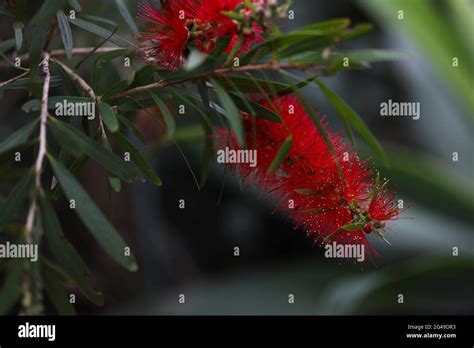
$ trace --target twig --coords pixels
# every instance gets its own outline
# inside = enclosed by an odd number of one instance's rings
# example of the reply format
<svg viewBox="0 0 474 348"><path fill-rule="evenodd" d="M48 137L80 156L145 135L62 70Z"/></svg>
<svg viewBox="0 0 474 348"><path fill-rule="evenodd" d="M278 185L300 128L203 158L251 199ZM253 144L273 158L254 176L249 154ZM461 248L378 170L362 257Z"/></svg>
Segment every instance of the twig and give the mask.
<svg viewBox="0 0 474 348"><path fill-rule="evenodd" d="M39 147L38 153L34 168L35 174L35 192L41 188L41 180L42 168L47 149L47 142L46 125L48 117L48 101L50 81L49 61L50 57L49 53L45 52L43 62L42 62L44 78L42 98L41 99L40 124ZM28 243L32 243L32 234L35 217L36 205L36 195L34 195L28 212L26 225L27 241Z"/></svg>
<svg viewBox="0 0 474 348"><path fill-rule="evenodd" d="M263 70L299 69L304 70L318 68L313 65L307 65L299 64L291 62L283 63L268 62L266 63L256 64L239 67L222 68L214 70L211 74L218 76L233 72L243 72ZM121 98L140 93L145 92L152 89L158 88L162 88L185 82L185 81L199 79L210 74L208 73L204 75L195 76L190 79L186 80L168 81L162 80L146 85L134 88L118 94L110 98L111 99Z"/></svg>
<svg viewBox="0 0 474 348"><path fill-rule="evenodd" d="M71 78L72 80L77 82L87 94L89 94L90 98L94 100L94 102L98 102L98 99L93 90L87 82L70 68L66 65L59 61L55 59L51 59L54 63L58 64ZM103 139L107 139L105 128L103 122L102 117L99 112L99 125L102 136Z"/></svg>
<svg viewBox="0 0 474 348"><path fill-rule="evenodd" d="M29 69L23 72L23 73L12 78L6 81L0 83L0 88L1 88L11 83L12 83L25 76L29 73Z"/></svg>
<svg viewBox="0 0 474 348"><path fill-rule="evenodd" d="M121 47L104 47L98 48L95 52L93 47L84 47L82 48L74 48L72 52L73 55L86 55L91 54L92 51L95 54L99 54L124 49ZM50 52L50 57L59 57L66 56L67 54L65 49L57 49ZM28 62L29 58L29 54L26 54L19 56L21 63ZM2 61L0 63L0 68L8 68L12 66L6 62Z"/></svg>

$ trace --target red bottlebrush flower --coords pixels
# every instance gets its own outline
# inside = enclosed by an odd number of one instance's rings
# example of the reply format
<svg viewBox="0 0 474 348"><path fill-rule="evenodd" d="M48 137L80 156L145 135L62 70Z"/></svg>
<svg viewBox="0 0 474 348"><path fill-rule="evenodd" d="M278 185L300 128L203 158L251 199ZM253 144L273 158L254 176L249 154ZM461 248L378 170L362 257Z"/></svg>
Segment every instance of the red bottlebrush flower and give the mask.
<svg viewBox="0 0 474 348"><path fill-rule="evenodd" d="M192 17L201 23L203 27L207 28L207 35L214 40L206 42L202 42L196 46L206 53L210 51L213 47L217 38L228 37L232 38L226 51L228 54L238 40L238 26L235 21L223 14L224 11L231 12L235 10L237 6L243 4L243 0L200 0L198 4L194 6L194 10L192 13ZM262 31L260 27L255 23L254 23L252 32L244 35L244 40L240 49L242 51L248 51L252 44L262 41L261 35Z"/></svg>
<svg viewBox="0 0 474 348"><path fill-rule="evenodd" d="M169 0L160 10L147 2L139 3L138 18L157 26L147 26L144 31L138 36L145 41L142 45L143 50L148 58L170 69L176 69L182 65L187 49L193 47L204 53L209 53L214 47L219 38L230 37L230 42L226 52L230 52L238 40L238 24L230 18L224 15L222 11L234 11L237 6L244 2L240 0L201 0L197 3L193 0ZM241 51L247 51L253 43L261 41L262 30L254 23L252 32L244 34L244 39L240 48Z"/></svg>
<svg viewBox="0 0 474 348"><path fill-rule="evenodd" d="M139 33L139 37L150 42L142 44L142 48L146 56L151 59L168 68L175 68L181 65L184 53L189 36L189 31L186 25L186 17L185 13L187 8L187 0L172 0L168 5L159 10L147 2L140 2L138 6L138 17L144 21L157 25L145 27L146 32Z"/></svg>
<svg viewBox="0 0 474 348"><path fill-rule="evenodd" d="M298 100L290 96L271 100L283 121L279 123L242 114L247 135L246 141L248 149L254 149L257 153L257 165L252 167L245 163L230 164L232 171L242 176L248 184L255 184L279 202L278 207L292 219L297 227L302 227L317 243L334 242L339 243L362 244L367 247L367 252L379 255L368 243L367 234L371 232L381 237L385 226L384 221L397 219L399 211L394 202L394 194L383 188L379 193L373 171L367 161L361 160L344 141L342 136L331 132L323 120L323 126L332 143L334 151L332 151ZM277 170L271 174L266 173L286 138L291 135L293 140L289 150ZM240 149L233 132L220 130L217 147L221 148L228 147L234 149ZM261 100L261 106L273 109L268 101Z"/></svg>

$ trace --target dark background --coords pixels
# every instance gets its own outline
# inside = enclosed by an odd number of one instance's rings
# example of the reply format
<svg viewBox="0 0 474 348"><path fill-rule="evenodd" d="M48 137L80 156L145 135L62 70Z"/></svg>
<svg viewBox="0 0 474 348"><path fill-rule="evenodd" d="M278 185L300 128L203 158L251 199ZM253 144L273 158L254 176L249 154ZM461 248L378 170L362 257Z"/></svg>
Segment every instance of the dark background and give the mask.
<svg viewBox="0 0 474 348"><path fill-rule="evenodd" d="M473 1L463 1L408 1L320 1L296 0L293 7L296 19L284 22L284 30L290 30L311 23L336 17L349 17L354 23L371 22L375 25L374 31L362 38L345 44L343 48L390 48L408 52L409 58L401 61L377 63L368 70L347 71L325 80L359 113L387 150L393 167L385 172L400 197L411 206L399 221L390 224L389 246L373 241L381 257L361 264L324 258L324 250L314 246L301 230L295 230L286 217L275 211L275 203L268 200L255 188L244 187L237 178L224 174L223 168L215 165L206 185L199 192L184 161L172 144L162 143L148 150L163 181L160 189L147 182L134 184L113 197L113 223L132 246L140 267L139 273L131 274L119 268L102 252L76 216L63 204L57 204L65 233L74 241L93 271L93 282L96 288L104 291L106 304L100 309L79 297L78 313L111 314L472 314L474 309L473 217L474 205L472 140L473 118L472 94L460 92L464 85L449 72L451 62L438 53L443 52L450 58L449 42L442 37L430 41L430 36L442 33L469 53L462 63L471 93L473 86ZM0 137L18 126L27 115L18 111L29 96L21 92L13 92L0 101ZM81 172L81 181L105 212L109 210L105 175L96 164L91 163ZM388 100L421 103L421 119L401 118L380 117L380 103ZM127 28L110 1L81 1L84 13L102 15L117 22L122 36L127 37ZM344 131L335 111L315 87L306 87L304 92L336 131ZM183 137L180 143L195 172L200 173L201 141ZM89 33L73 27L75 47L93 46L94 40ZM180 127L191 127L199 122L195 115L176 115ZM397 20L398 9L404 9L405 21ZM185 199L186 209L178 209L178 199ZM178 303L178 294L186 295L186 304ZM459 152L459 162L452 162L452 152ZM288 304L288 294L295 294L295 304ZM240 247L240 257L233 256L234 246ZM86 75L91 66L85 63L81 71ZM459 247L459 257L452 256L453 247ZM397 303L398 294L404 294L404 304ZM135 14L135 1L129 1L130 8ZM359 151L369 154L359 141ZM12 35L5 31L2 39ZM120 72L120 66L110 76Z"/></svg>

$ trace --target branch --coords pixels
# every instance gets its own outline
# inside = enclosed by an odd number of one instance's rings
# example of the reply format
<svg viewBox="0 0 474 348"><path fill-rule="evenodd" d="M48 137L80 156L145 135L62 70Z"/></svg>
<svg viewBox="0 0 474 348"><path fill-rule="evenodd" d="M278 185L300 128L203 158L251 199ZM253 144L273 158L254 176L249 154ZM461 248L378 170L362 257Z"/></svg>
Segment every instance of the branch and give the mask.
<svg viewBox="0 0 474 348"><path fill-rule="evenodd" d="M84 47L82 48L74 48L72 52L74 56L75 55L89 55L94 51L94 47ZM118 47L99 47L93 54L100 54L122 49L124 48ZM65 49L57 49L50 52L50 57L59 57L66 56L67 54ZM19 56L21 62L28 62L29 58L29 54L26 54ZM8 68L12 66L4 61L0 61L0 68Z"/></svg>
<svg viewBox="0 0 474 348"><path fill-rule="evenodd" d="M21 74L14 77L6 81L0 83L0 88L1 88L11 83L12 83L25 76L29 73L29 69L26 70L26 71Z"/></svg>
<svg viewBox="0 0 474 348"><path fill-rule="evenodd" d="M311 69L318 69L313 65L307 65L299 64L291 62L283 63L268 62L266 63L256 64L239 67L222 68L214 70L211 74L219 76L234 72L243 72L263 70L271 70L292 69L306 70ZM187 80L182 80L170 82L163 80L150 84L134 88L118 94L109 99L113 99L120 98L147 91L153 89L158 88L162 88L181 83L192 80L196 80L209 75L207 72L206 74L195 76Z"/></svg>
<svg viewBox="0 0 474 348"><path fill-rule="evenodd" d="M41 188L41 178L43 162L47 151L46 126L48 115L48 101L50 80L49 61L50 57L49 53L45 52L42 64L44 77L43 90L41 101L40 122L39 149L34 168L35 172L35 192ZM35 216L36 206L36 193L33 198L28 212L26 225L27 241L28 243L32 243L32 234Z"/></svg>
<svg viewBox="0 0 474 348"><path fill-rule="evenodd" d="M93 90L87 82L70 68L66 65L59 61L55 59L51 60L58 65L70 76L72 80L77 82L86 93L89 94L90 98L94 100L94 102L98 102L98 99ZM107 138L103 122L102 117L99 112L99 125L103 140Z"/></svg>

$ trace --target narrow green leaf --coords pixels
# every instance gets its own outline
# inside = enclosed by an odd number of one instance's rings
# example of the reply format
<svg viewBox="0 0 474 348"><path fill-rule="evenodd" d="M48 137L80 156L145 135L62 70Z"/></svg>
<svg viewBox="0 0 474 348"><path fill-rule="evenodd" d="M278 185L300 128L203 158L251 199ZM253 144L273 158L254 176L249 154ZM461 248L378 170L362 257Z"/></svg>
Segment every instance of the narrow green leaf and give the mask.
<svg viewBox="0 0 474 348"><path fill-rule="evenodd" d="M115 21L105 18L91 15L83 14L81 17L87 20L89 20L100 23L109 25L115 28L119 26L117 24Z"/></svg>
<svg viewBox="0 0 474 348"><path fill-rule="evenodd" d="M118 157L112 152L108 151L102 146L88 137L78 130L64 122L59 121L51 118L48 124L49 129L51 130L58 143L67 148L71 154L78 156L84 153L89 157L101 165L110 172L121 178L123 181L130 182L137 178L137 174L133 168L126 162Z"/></svg>
<svg viewBox="0 0 474 348"><path fill-rule="evenodd" d="M20 259L14 259L7 264L11 267L10 268L4 280L2 288L0 290L0 315L6 315L10 310L17 302L20 298L22 289L23 277L23 270L22 263Z"/></svg>
<svg viewBox="0 0 474 348"><path fill-rule="evenodd" d="M108 179L110 186L114 191L118 193L119 192L121 191L121 182L119 178L115 177L113 177L109 176Z"/></svg>
<svg viewBox="0 0 474 348"><path fill-rule="evenodd" d="M97 94L101 94L99 83L100 81L102 67L114 59L127 55L133 51L133 49L128 48L124 49L120 49L115 51L108 52L100 55L96 57L93 65L92 74L92 87ZM116 86L113 88L117 88ZM106 84L109 85L109 83Z"/></svg>
<svg viewBox="0 0 474 348"><path fill-rule="evenodd" d="M48 30L51 24L51 19L56 15L57 11L64 6L65 2L64 0L45 0L42 4L41 8L38 10L30 22L30 41L31 45L30 52L30 75L35 79L38 74L41 57Z"/></svg>
<svg viewBox="0 0 474 348"><path fill-rule="evenodd" d="M234 94L230 93L230 97L237 107L241 110L251 114L255 113L255 116L263 118L272 121L277 122L281 122L281 117L273 111L257 103L248 100L245 102L241 97ZM249 109L247 105L250 105L252 109Z"/></svg>
<svg viewBox="0 0 474 348"><path fill-rule="evenodd" d="M26 142L29 138L38 125L38 120L36 120L24 126L17 130L6 138L0 142L0 155Z"/></svg>
<svg viewBox="0 0 474 348"><path fill-rule="evenodd" d="M285 140L278 151L274 159L270 165L267 170L267 174L272 174L279 167L282 162L286 157L291 147L292 141L292 137L290 134Z"/></svg>
<svg viewBox="0 0 474 348"><path fill-rule="evenodd" d="M110 131L114 132L118 131L119 127L119 126L116 115L110 105L104 102L98 102L99 111L105 124Z"/></svg>
<svg viewBox="0 0 474 348"><path fill-rule="evenodd" d="M318 79L314 81L320 88L323 93L337 111L343 120L345 120L353 126L372 150L376 153L378 157L382 160L384 165L388 167L389 163L388 158L383 148L379 142L357 113L331 89L320 80Z"/></svg>
<svg viewBox="0 0 474 348"><path fill-rule="evenodd" d="M83 11L82 10L82 8L78 0L68 0L69 5L76 11L79 12Z"/></svg>
<svg viewBox="0 0 474 348"><path fill-rule="evenodd" d="M1 88L0 87L0 91L3 90L11 90L26 89L30 87L30 84L32 80L31 78L21 78L17 80ZM62 83L62 79L58 76L51 76L50 83L50 88L60 86Z"/></svg>
<svg viewBox="0 0 474 348"><path fill-rule="evenodd" d="M301 89L312 82L317 78L319 77L319 74L312 76L293 85L283 89L277 90L277 94L278 96L282 96L293 93L297 90Z"/></svg>
<svg viewBox="0 0 474 348"><path fill-rule="evenodd" d="M255 86L255 82L250 77L240 76L227 76L223 77L220 77L216 79L222 86L228 89L236 90L237 87L239 92L250 93L258 93L261 91ZM257 81L262 88L266 91L270 90L269 86L271 85L277 90L282 90L288 87L288 85L278 82L267 80L252 78ZM236 86L234 88L230 82L230 81Z"/></svg>
<svg viewBox="0 0 474 348"><path fill-rule="evenodd" d="M132 16L129 11L124 1L122 0L115 0L115 3L121 15L133 33L136 34L138 33L138 29L134 21Z"/></svg>
<svg viewBox="0 0 474 348"><path fill-rule="evenodd" d="M111 37L112 32L97 25L78 18L74 19L68 18L69 22L87 31L105 39L110 37L109 41L121 47L133 47L134 44L127 40L121 37L117 34L113 34Z"/></svg>
<svg viewBox="0 0 474 348"><path fill-rule="evenodd" d="M130 156L133 161L148 178L157 186L161 186L162 183L159 177L151 166L144 158L138 150L120 133L118 132L113 134L114 138L117 142L124 150L129 152Z"/></svg>
<svg viewBox="0 0 474 348"><path fill-rule="evenodd" d="M39 194L39 202L43 226L47 239L49 247L53 254L64 269L66 274L72 278L84 295L97 305L103 305L103 299L102 295L91 288L88 283L89 271L84 261L76 251L72 244L66 239L61 229L60 223L58 219L51 203L43 192Z"/></svg>
<svg viewBox="0 0 474 348"><path fill-rule="evenodd" d="M15 39L10 39L0 42L0 53L3 53L15 47Z"/></svg>
<svg viewBox="0 0 474 348"><path fill-rule="evenodd" d="M135 137L145 145L146 141L143 135L138 129L133 122L126 117L120 114L116 114L119 120Z"/></svg>
<svg viewBox="0 0 474 348"><path fill-rule="evenodd" d="M237 140L241 146L245 146L245 139L244 130L240 113L233 101L229 95L221 85L215 80L211 78L211 81L215 88L217 94L225 110L230 122L231 129L235 132Z"/></svg>
<svg viewBox="0 0 474 348"><path fill-rule="evenodd" d="M176 128L176 124L173 116L164 102L154 93L150 91L149 92L149 93L160 110L163 116L166 126L166 130L168 139L172 139L175 133Z"/></svg>
<svg viewBox="0 0 474 348"><path fill-rule="evenodd" d="M364 223L352 223L354 224L349 224L345 225L340 228L341 230L350 231L358 230L364 227Z"/></svg>
<svg viewBox="0 0 474 348"><path fill-rule="evenodd" d="M67 96L53 96L48 99L48 109L52 109L56 108L57 103L63 104L64 101L67 101L69 103L88 103L95 102L90 98L85 97ZM35 111L40 111L40 101L37 99L32 99L23 104L21 109L26 112Z"/></svg>
<svg viewBox="0 0 474 348"><path fill-rule="evenodd" d="M14 32L15 36L15 39L16 47L18 51L21 49L23 42L23 30L24 26L23 22L15 22L13 25Z"/></svg>
<svg viewBox="0 0 474 348"><path fill-rule="evenodd" d="M0 206L0 228L12 220L24 201L28 194L34 177L32 169L25 174L25 175L11 191L10 193Z"/></svg>
<svg viewBox="0 0 474 348"><path fill-rule="evenodd" d="M125 268L131 271L136 271L137 267L133 255L127 256L126 251L128 247L112 225L104 216L99 209L73 176L58 162L52 157L47 155L57 179L61 186L65 194L69 200L74 199L77 213L81 219L101 246L111 255L114 260Z"/></svg>
<svg viewBox="0 0 474 348"><path fill-rule="evenodd" d="M7 9L3 6L0 5L0 15L6 15L4 16L14 17L14 15Z"/></svg>
<svg viewBox="0 0 474 348"><path fill-rule="evenodd" d="M203 133L199 138L204 138L204 143L202 159L202 168L199 183L200 187L203 187L214 162L215 154L213 136L213 126L208 115L212 115L215 111L211 107L207 95L203 95L203 102L206 109L204 110L189 98L177 92L173 92L173 96L188 105L189 105L199 114ZM205 93L206 89L202 88L202 84L198 85L199 91ZM174 137L178 138L178 131ZM176 140L182 139L180 138Z"/></svg>
<svg viewBox="0 0 474 348"><path fill-rule="evenodd" d="M128 89L133 80L135 73L136 72L132 72L127 80L123 80L119 81L116 83L102 94L101 98L102 100L106 100Z"/></svg>
<svg viewBox="0 0 474 348"><path fill-rule="evenodd" d="M69 302L69 296L66 292L65 287L66 280L64 275L60 271L58 268L52 265L44 260L42 260L41 265L41 273L45 289L48 297L59 315L75 315L76 313L74 306Z"/></svg>
<svg viewBox="0 0 474 348"><path fill-rule="evenodd" d="M27 0L14 0L16 13L17 17L22 21L24 21L27 8Z"/></svg>
<svg viewBox="0 0 474 348"><path fill-rule="evenodd" d="M58 25L61 36L62 41L67 54L68 59L71 59L72 55L73 45L73 39L71 29L68 20L66 16L62 10L57 11L57 17Z"/></svg>
<svg viewBox="0 0 474 348"><path fill-rule="evenodd" d="M152 83L154 79L153 80L153 75L156 71L157 70L157 66L153 64L150 64L146 65L136 72L134 79L129 88L132 88Z"/></svg>

